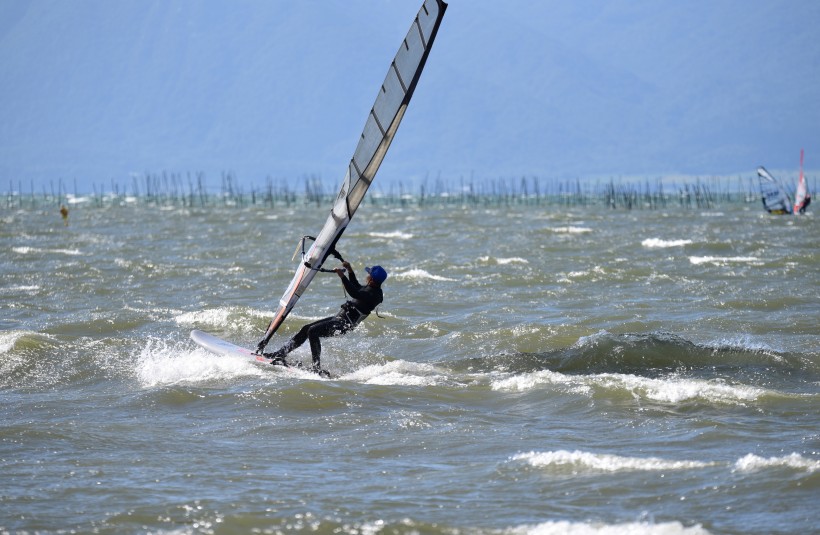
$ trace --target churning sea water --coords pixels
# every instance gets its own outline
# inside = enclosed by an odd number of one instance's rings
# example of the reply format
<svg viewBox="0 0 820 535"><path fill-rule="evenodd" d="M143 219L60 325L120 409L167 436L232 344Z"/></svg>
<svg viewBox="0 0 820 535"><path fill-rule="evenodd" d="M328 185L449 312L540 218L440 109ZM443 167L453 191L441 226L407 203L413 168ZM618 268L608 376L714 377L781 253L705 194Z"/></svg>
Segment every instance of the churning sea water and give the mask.
<svg viewBox="0 0 820 535"><path fill-rule="evenodd" d="M331 380L207 353L188 339L190 329L202 329L251 348L260 337L295 268L290 256L302 235L319 231L328 210L307 205L190 207L88 202L73 205L65 227L55 206L9 207L0 210L0 408L0 533L578 533L587 534L816 533L820 486L820 270L816 217L769 217L757 205L731 204L710 209L612 210L541 205L363 205L339 245L361 277L365 265L380 264L390 272L383 305L353 333L324 342L323 364L334 376ZM345 298L337 276L320 274L270 345L277 346L307 322L334 313ZM292 355L308 362L307 344Z"/></svg>

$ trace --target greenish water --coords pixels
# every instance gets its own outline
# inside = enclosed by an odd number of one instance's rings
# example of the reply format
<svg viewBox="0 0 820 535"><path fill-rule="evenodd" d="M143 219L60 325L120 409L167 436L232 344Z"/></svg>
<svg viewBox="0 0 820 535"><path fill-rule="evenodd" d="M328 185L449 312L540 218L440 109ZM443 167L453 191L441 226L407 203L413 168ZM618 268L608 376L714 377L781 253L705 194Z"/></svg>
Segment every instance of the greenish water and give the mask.
<svg viewBox="0 0 820 535"><path fill-rule="evenodd" d="M293 252L301 235L318 232L328 210L311 206L182 208L135 205L96 207L90 203L73 205L65 227L56 208L0 210L0 303L0 531L38 533L794 533L815 531L820 479L820 335L820 268L816 217L768 217L757 204L641 211L523 206L362 207L338 247L361 276L365 265L380 264L389 270L384 304L353 333L324 342L323 364L336 376L331 381L209 354L187 339L190 329L201 329L250 347L259 339L294 271ZM320 274L272 342L275 347L307 322L335 313L345 298L337 276ZM307 345L293 355L309 361Z"/></svg>

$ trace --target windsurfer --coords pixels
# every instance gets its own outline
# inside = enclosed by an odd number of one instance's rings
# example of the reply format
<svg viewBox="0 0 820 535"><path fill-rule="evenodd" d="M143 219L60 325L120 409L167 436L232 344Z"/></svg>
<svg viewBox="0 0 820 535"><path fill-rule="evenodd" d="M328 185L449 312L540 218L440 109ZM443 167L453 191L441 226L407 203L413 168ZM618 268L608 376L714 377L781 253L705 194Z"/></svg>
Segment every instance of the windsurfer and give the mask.
<svg viewBox="0 0 820 535"><path fill-rule="evenodd" d="M387 272L381 266L365 267L368 274L364 285L359 283L349 262L344 261L341 268L333 270L341 278L344 288L351 299L345 302L337 314L303 326L298 333L285 343L280 349L273 353L262 353L265 357L273 359L271 364L287 365L285 358L290 352L299 347L309 339L313 365L313 370L323 376L330 376L327 372L321 368L320 360L321 350L321 338L342 335L353 329L377 307L383 300L382 283L387 279ZM349 278L344 273L349 273Z"/></svg>
<svg viewBox="0 0 820 535"><path fill-rule="evenodd" d="M798 208L798 212L801 214L805 214L807 208L811 202L811 198L810 196L806 196L803 202Z"/></svg>

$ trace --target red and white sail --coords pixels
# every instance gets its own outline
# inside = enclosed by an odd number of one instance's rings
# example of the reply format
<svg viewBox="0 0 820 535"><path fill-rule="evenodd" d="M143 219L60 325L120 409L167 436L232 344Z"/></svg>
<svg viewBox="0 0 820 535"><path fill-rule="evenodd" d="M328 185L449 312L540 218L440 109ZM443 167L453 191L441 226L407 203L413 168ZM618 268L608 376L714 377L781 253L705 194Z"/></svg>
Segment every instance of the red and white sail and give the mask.
<svg viewBox="0 0 820 535"><path fill-rule="evenodd" d="M811 201L811 197L808 191L803 171L804 152L801 148L800 161L800 172L797 186L793 211L794 214L804 213Z"/></svg>

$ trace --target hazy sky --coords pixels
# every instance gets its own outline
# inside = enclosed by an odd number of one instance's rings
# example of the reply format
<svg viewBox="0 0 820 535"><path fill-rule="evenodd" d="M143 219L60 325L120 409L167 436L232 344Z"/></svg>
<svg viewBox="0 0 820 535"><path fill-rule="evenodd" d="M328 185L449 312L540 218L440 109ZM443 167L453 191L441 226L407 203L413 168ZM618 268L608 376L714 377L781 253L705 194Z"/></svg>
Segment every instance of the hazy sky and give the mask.
<svg viewBox="0 0 820 535"><path fill-rule="evenodd" d="M444 179L534 176L553 178L679 174L752 176L758 165L796 175L801 146L805 148L807 169L817 169L820 161L820 2L813 0L616 1L526 1L452 0L427 66L403 124L377 178L378 184ZM340 182L387 67L421 3L417 0L278 1L128 0L1 0L0 11L0 192L21 183L24 191L61 179L89 191L91 184L127 183L133 173L205 173L211 186L218 186L222 172L233 172L246 185L316 176L330 183Z"/></svg>

